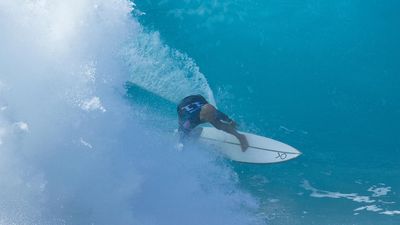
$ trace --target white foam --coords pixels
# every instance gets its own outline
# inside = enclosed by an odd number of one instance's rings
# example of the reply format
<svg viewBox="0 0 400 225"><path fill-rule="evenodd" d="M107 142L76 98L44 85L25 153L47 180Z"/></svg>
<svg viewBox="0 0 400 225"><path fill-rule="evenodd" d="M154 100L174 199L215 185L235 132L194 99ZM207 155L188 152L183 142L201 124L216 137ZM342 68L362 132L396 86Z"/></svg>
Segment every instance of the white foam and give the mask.
<svg viewBox="0 0 400 225"><path fill-rule="evenodd" d="M391 211L384 211L379 214L387 215L391 215L389 216L396 215L400 215L400 210L395 210Z"/></svg>
<svg viewBox="0 0 400 225"><path fill-rule="evenodd" d="M0 0L0 55L1 105L7 105L7 110L0 112L0 224L38 224L47 225L70 224L141 224L145 225L190 224L257 224L250 212L257 207L257 202L250 196L237 189L234 173L228 168L219 166L215 161L215 155L194 148L177 155L173 148L174 140L170 135L158 130L149 129L140 115L140 109L126 103L124 83L133 77L143 81L144 86L170 97L187 94L189 86L206 93L205 79L198 81L200 71L190 58L165 46L157 36L144 32L140 25L131 15L131 2L123 0L54 0L50 1ZM169 87L169 92L162 89L172 81L180 82L181 78L186 86L178 93L177 87ZM123 51L138 52L138 58L128 57ZM133 42L141 43L146 45L126 45ZM95 151L81 151L92 147ZM176 118L163 118L166 122ZM167 74L167 79L157 76Z"/></svg>
<svg viewBox="0 0 400 225"><path fill-rule="evenodd" d="M3 143L3 138L5 137L6 133L6 129L0 126L0 145L4 144Z"/></svg>
<svg viewBox="0 0 400 225"><path fill-rule="evenodd" d="M91 149L93 149L93 147L90 143L86 141L82 138L80 138L80 142L83 143L81 144Z"/></svg>
<svg viewBox="0 0 400 225"><path fill-rule="evenodd" d="M375 205L368 205L366 206L365 206L354 209L354 211L359 211L364 210L368 211L377 212L384 210L380 208Z"/></svg>
<svg viewBox="0 0 400 225"><path fill-rule="evenodd" d="M368 191L373 192L373 197L385 196L386 195L391 191L391 187L379 187L373 186L369 188Z"/></svg>
<svg viewBox="0 0 400 225"><path fill-rule="evenodd" d="M347 194L338 192L333 192L321 190L319 190L311 186L311 185L308 180L304 180L302 186L305 190L308 190L312 192L310 196L318 198L343 198L351 200L356 202L363 203L372 203L376 201L367 196L359 196L358 194L354 193Z"/></svg>
<svg viewBox="0 0 400 225"><path fill-rule="evenodd" d="M106 112L106 110L102 105L99 97L95 96L90 99L86 100L85 100L80 104L81 108L86 111L91 111L100 110L102 112Z"/></svg>
<svg viewBox="0 0 400 225"><path fill-rule="evenodd" d="M282 125L280 125L279 128L280 129L284 131L286 133L292 133L296 130L290 129Z"/></svg>
<svg viewBox="0 0 400 225"><path fill-rule="evenodd" d="M28 132L29 130L29 125L26 123L22 121L14 123L14 126L21 131Z"/></svg>
<svg viewBox="0 0 400 225"><path fill-rule="evenodd" d="M391 191L391 187L378 187L375 185L369 188L368 187L368 191L373 193L372 196L363 196L356 193L345 194L345 193L327 191L318 189L312 186L308 180L304 180L301 186L306 190L311 191L310 197L323 198L344 199L348 199L358 203L379 203L377 204L371 204L364 206L357 207L354 211L361 211L363 210L373 212L379 212L379 214L390 215L394 215L399 213L396 213L400 211L394 210L386 210L384 205L393 204L396 202L386 202L376 198L387 195ZM353 215L359 215L358 212ZM379 185L384 185L383 183Z"/></svg>

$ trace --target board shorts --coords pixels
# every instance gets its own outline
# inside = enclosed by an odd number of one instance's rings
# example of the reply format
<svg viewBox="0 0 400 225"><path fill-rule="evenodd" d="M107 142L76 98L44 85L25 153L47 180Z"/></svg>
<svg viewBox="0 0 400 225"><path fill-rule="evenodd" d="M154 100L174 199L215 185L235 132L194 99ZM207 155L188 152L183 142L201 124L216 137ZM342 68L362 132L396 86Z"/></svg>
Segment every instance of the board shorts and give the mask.
<svg viewBox="0 0 400 225"><path fill-rule="evenodd" d="M207 101L203 96L199 95L193 95L186 97L179 103L177 107L177 111L179 119L179 126L178 130L181 136L182 135L187 135L194 128L200 124L205 123L200 120L200 113L202 106L203 106L209 103Z"/></svg>
<svg viewBox="0 0 400 225"><path fill-rule="evenodd" d="M205 122L200 120L200 111L204 105L209 104L203 96L199 95L192 95L185 98L179 103L177 107L177 111L179 119L179 126L178 131L180 136L180 140L182 140L197 126ZM216 119L222 122L227 123L231 123L232 121L228 116L216 109Z"/></svg>

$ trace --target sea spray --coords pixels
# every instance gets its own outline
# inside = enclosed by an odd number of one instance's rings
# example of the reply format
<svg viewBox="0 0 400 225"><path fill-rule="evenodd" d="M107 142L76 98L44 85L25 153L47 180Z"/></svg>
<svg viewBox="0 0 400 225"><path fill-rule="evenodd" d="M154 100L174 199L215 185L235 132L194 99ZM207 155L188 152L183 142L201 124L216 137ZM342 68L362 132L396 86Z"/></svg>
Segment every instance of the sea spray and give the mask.
<svg viewBox="0 0 400 225"><path fill-rule="evenodd" d="M175 142L171 134L146 126L146 115L136 116L141 111L136 104L128 104L125 94L124 83L135 76L145 76L163 71L151 71L156 68L140 66L141 62L125 52L143 52L140 46L132 44L136 40L154 37L144 32L140 25L131 15L132 5L125 0L105 1L37 1L7 0L0 3L0 75L0 224L251 224L257 223L251 211L257 208L257 204L253 198L236 187L234 172L214 153L193 147L182 153L177 153L173 147ZM187 56L176 57L165 54L161 60L166 60L177 73L164 72L170 76L189 73L181 63L192 62ZM160 59L156 50L145 57L152 60ZM140 74L135 74L134 66L144 68ZM188 82L201 83L205 80L194 79ZM165 120L175 119L166 116ZM149 40L140 40L143 44Z"/></svg>
<svg viewBox="0 0 400 225"><path fill-rule="evenodd" d="M137 38L129 45L125 49L123 53L125 55L132 75L130 81L139 86L168 100L172 102L177 103L185 97L191 94L201 94L213 104L215 105L215 100L207 81L194 61L186 55L163 44L160 39L159 33L155 32L151 33L141 33L142 37ZM131 64L136 61L140 61L140 64ZM143 77L141 74L145 74Z"/></svg>

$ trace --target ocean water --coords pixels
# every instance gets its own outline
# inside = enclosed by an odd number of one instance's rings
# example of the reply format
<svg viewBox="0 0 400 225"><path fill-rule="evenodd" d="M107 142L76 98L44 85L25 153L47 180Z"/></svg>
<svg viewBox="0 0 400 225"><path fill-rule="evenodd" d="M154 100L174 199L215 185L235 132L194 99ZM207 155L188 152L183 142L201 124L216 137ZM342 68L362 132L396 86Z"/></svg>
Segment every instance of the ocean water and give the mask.
<svg viewBox="0 0 400 225"><path fill-rule="evenodd" d="M116 0L0 0L0 224L133 224L154 225L203 224L368 225L400 225L400 139L398 129L400 125L400 43L399 1L357 1L339 0L335 1L187 0L136 1ZM182 97L195 93L202 94L239 123L242 130L274 138L289 144L304 152L299 158L282 164L264 165L244 164L230 161L203 146L191 146L182 153L174 150L176 122L175 105Z"/></svg>

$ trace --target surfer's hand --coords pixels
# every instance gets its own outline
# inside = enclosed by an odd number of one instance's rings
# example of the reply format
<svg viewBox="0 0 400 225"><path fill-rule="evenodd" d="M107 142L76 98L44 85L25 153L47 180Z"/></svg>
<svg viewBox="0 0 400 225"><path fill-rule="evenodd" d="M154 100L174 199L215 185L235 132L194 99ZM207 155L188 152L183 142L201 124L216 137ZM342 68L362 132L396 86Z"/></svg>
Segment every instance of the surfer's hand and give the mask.
<svg viewBox="0 0 400 225"><path fill-rule="evenodd" d="M183 151L183 149L184 145L181 143L179 143L175 145L175 149L179 152Z"/></svg>

